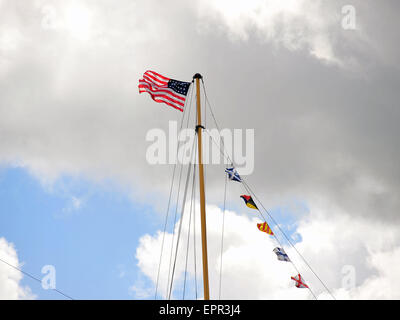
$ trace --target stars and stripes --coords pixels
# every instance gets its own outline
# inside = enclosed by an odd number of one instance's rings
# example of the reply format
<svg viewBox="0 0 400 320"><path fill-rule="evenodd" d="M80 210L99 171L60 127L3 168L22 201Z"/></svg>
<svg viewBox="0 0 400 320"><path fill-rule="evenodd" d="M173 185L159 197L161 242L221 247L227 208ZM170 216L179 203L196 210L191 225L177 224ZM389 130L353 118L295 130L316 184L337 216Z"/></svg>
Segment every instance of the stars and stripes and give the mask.
<svg viewBox="0 0 400 320"><path fill-rule="evenodd" d="M153 100L160 103L165 103L170 106L183 112L183 109L188 91L191 83L189 82L184 82L168 78L156 72L148 70L144 73L143 78L139 80L139 93L145 92L149 93Z"/></svg>
<svg viewBox="0 0 400 320"><path fill-rule="evenodd" d="M284 249L277 247L273 249L273 252L277 255L277 259L280 261L283 261L290 262L290 260L288 256L285 252Z"/></svg>
<svg viewBox="0 0 400 320"><path fill-rule="evenodd" d="M266 233L270 235L274 235L273 231L271 229L267 223L265 222L263 223L261 223L257 224L258 229L261 231Z"/></svg>
<svg viewBox="0 0 400 320"><path fill-rule="evenodd" d="M237 172L235 168L231 167L233 168L226 168L225 171L228 175L228 178L233 181L242 182L242 180L240 176Z"/></svg>
<svg viewBox="0 0 400 320"><path fill-rule="evenodd" d="M298 288L309 288L307 284L305 284L304 280L299 273L297 276L293 277L290 278L295 281L295 286Z"/></svg>

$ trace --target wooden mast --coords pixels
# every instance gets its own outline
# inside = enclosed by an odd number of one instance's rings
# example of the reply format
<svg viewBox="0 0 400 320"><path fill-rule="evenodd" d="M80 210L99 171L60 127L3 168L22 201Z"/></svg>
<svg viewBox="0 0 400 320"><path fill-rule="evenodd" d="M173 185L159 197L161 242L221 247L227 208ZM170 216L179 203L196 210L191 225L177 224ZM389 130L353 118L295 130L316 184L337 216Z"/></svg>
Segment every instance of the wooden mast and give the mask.
<svg viewBox="0 0 400 320"><path fill-rule="evenodd" d="M203 77L197 72L193 77L196 83L197 112L197 122L196 129L198 140L198 150L199 172L200 196L201 222L202 251L203 269L204 300L209 300L209 289L208 266L207 246L206 227L206 217L205 202L204 179L204 174L202 158L202 129L204 128L201 123L201 115L200 92L200 81Z"/></svg>

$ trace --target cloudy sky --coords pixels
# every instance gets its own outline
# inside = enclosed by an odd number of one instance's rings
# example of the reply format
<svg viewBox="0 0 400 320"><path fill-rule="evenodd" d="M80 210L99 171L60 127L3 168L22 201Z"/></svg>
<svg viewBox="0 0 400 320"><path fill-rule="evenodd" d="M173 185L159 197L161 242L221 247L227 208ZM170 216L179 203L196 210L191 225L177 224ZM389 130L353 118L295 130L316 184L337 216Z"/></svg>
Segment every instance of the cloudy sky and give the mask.
<svg viewBox="0 0 400 320"><path fill-rule="evenodd" d="M160 129L168 133L169 121L180 122L182 114L166 105L154 103L146 94L138 95L137 81L147 69L188 82L197 71L203 75L208 97L221 128L254 130L254 169L246 180L318 275L338 299L400 299L400 277L397 266L400 261L400 180L398 128L399 43L398 1L250 0L155 1L109 0L0 0L0 259L40 279L44 276L41 269L49 264L56 269L56 288L77 299L153 299L173 165L151 165L145 155L151 143L145 139L150 130ZM233 183L228 184L223 261L222 299L313 299L308 291L294 288L289 277L296 273L289 264L277 261L272 252L274 242L255 228L260 219L237 199L242 189ZM221 252L220 242L224 180L223 165L208 165L206 171L211 297L217 298ZM61 294L42 288L41 284L0 261L0 299L65 299ZM319 298L330 298L317 278L299 261L302 273ZM180 298L184 274L184 245L177 262L175 298ZM195 298L194 262L190 259L187 298ZM160 298L165 295L167 270L160 277ZM167 253L174 228L172 221L165 235ZM189 233L185 216L182 232L183 240ZM206 127L213 129L212 119L208 113ZM288 246L287 251L294 261L296 253ZM201 279L197 279L201 298Z"/></svg>

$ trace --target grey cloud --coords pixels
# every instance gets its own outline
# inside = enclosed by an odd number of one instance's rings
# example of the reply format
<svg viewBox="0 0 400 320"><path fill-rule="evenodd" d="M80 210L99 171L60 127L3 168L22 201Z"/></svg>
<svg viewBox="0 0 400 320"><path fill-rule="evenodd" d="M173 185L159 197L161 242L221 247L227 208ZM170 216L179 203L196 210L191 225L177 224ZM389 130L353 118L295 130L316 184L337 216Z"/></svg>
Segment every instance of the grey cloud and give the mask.
<svg viewBox="0 0 400 320"><path fill-rule="evenodd" d="M140 2L120 1L117 8L109 1L79 1L74 4L88 8L92 19L88 38L83 41L65 27L43 28L43 7L53 4L62 21L66 3L41 1L27 3L23 1L2 1L0 16L0 118L0 159L3 163L26 166L44 180L66 173L85 176L97 180L111 178L130 188L134 195L166 194L172 169L168 166L150 166L144 157L149 143L144 140L147 130L158 127L167 131L168 120L179 120L180 114L137 93L137 80L146 69L153 69L178 79L189 80L194 73L201 72L204 76L209 97L222 127L237 128L254 128L256 136L255 173L247 179L267 203L278 202L281 197L292 196L311 201L315 198L324 198L344 208L352 214L398 222L399 194L398 90L397 41L398 22L393 17L397 2L356 1L358 31L344 31L340 26L340 10L343 0L318 8L329 23L323 31L336 57L345 63L339 66L311 56L307 46L294 50L263 36L264 32L250 25L247 39L231 39L228 28L214 11L207 17L200 10L202 4L179 1L163 5L153 1ZM221 168L208 166L209 200L216 201L213 190L220 189L221 182L216 177ZM330 21L338 21L337 28Z"/></svg>

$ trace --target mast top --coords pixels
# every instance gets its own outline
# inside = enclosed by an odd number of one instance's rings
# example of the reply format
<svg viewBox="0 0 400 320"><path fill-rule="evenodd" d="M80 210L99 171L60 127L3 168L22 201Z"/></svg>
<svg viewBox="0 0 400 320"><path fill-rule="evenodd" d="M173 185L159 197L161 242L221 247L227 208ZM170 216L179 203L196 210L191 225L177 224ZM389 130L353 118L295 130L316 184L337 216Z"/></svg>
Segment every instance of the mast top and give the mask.
<svg viewBox="0 0 400 320"><path fill-rule="evenodd" d="M193 79L202 79L203 78L201 74L197 73L193 76Z"/></svg>

